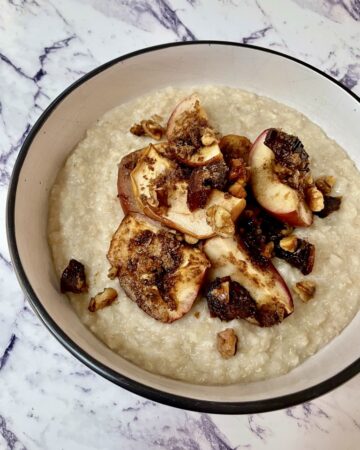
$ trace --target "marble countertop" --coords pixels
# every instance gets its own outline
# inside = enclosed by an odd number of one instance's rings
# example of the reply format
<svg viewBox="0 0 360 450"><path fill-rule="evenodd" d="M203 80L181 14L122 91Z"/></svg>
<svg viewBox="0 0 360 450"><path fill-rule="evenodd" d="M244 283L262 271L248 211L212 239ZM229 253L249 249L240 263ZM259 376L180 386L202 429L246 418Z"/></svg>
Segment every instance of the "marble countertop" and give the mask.
<svg viewBox="0 0 360 450"><path fill-rule="evenodd" d="M292 408L271 413L228 417L188 412L161 405L134 395L112 384L89 370L68 353L49 333L30 309L16 280L9 257L5 234L5 206L8 183L16 156L31 126L46 107L66 86L101 63L128 52L148 46L173 41L204 39L228 40L268 47L293 55L319 67L360 95L360 0L139 0L2 0L0 10L0 199L1 203L0 278L0 449L131 449L190 449L194 450L257 449L336 449L349 450L357 448L360 434L359 376L323 397Z"/></svg>

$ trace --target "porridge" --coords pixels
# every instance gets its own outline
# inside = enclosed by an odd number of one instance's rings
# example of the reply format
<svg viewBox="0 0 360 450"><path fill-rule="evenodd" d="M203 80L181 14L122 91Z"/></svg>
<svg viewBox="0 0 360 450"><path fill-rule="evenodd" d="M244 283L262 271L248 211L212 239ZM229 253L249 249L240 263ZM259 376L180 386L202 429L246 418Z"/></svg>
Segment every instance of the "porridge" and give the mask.
<svg viewBox="0 0 360 450"><path fill-rule="evenodd" d="M67 294L80 319L105 344L125 358L154 373L198 384L225 384L265 379L288 372L329 342L350 322L360 307L360 293L356 287L359 271L360 235L356 232L359 226L360 182L359 172L344 151L316 125L300 113L270 99L237 89L222 87L206 86L195 89L211 124L222 135L235 134L248 137L252 143L263 130L278 128L299 137L311 160L311 172L314 180L324 176L337 178L330 195L343 196L340 209L323 219L315 215L312 226L295 228L297 242L309 242L315 246L316 256L313 268L291 264L280 258L273 258L273 263L292 293L293 309L286 299L291 294L277 282L278 295L286 298L279 311L279 324L270 323L249 312L248 320L240 320L242 312L234 319L210 301L214 292L222 288L232 289L232 282L225 278L231 274L217 260L224 248L231 254L233 229L220 228L217 235L207 240L203 249L219 272L211 274L212 282L209 289L171 318L158 309L153 315L144 298L142 310L122 289L116 276L108 277L110 265L107 256L109 245L124 216L119 201L117 188L118 164L124 156L155 141L138 130L139 137L128 131L136 123L157 114L166 121L177 103L192 93L194 89L167 88L111 110L98 120L71 154L59 174L51 192L48 228L49 241L57 274L61 275L71 259L84 263L88 288ZM229 212L225 208L208 208L204 227L200 229L197 215L189 225L190 233L186 241L196 257L201 253L194 237L200 230L204 233L216 223L219 212L228 218ZM237 207L242 222L244 203L238 192L242 186L235 186L229 192L234 194L231 215ZM293 252L294 238L291 233L281 240L278 256ZM253 188L256 199L264 206L268 199L259 187L258 196L255 175ZM107 287L112 297L100 299L106 307L96 307L96 297ZM318 189L312 185L312 211L318 211ZM200 280L208 264L201 256L197 262L203 269L192 280ZM261 146L265 142L269 147L272 136L267 134L255 141ZM168 246L172 238L159 236L159 243ZM167 224L175 218L167 211ZM149 227L157 237L156 224ZM129 277L127 293L131 290L132 281ZM226 196L214 206L228 201ZM261 171L264 165L258 164L257 170ZM92 297L92 310L88 309Z"/></svg>

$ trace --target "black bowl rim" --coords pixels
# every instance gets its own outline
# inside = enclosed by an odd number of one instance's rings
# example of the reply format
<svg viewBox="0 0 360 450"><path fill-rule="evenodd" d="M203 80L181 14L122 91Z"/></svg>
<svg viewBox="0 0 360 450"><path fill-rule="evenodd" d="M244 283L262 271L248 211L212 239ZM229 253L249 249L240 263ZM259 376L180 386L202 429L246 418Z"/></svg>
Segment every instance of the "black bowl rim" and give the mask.
<svg viewBox="0 0 360 450"><path fill-rule="evenodd" d="M13 264L18 280L34 311L52 334L70 353L92 370L110 381L134 393L151 400L182 409L200 412L223 414L248 414L272 411L289 407L311 400L324 394L346 382L360 372L360 358L337 374L322 382L309 388L283 396L262 400L239 402L205 401L193 399L161 391L135 381L122 375L99 362L87 353L68 337L49 315L33 290L22 265L17 246L15 228L15 206L17 185L20 172L30 146L36 134L50 115L61 102L66 97L74 90L91 78L117 63L142 54L173 47L189 45L218 45L250 48L255 51L259 51L277 55L302 65L328 79L360 103L360 98L339 82L315 67L298 59L274 50L230 41L203 40L195 41L168 43L146 48L123 55L97 67L66 88L47 108L35 123L24 142L15 163L8 190L6 217L6 224L8 243Z"/></svg>

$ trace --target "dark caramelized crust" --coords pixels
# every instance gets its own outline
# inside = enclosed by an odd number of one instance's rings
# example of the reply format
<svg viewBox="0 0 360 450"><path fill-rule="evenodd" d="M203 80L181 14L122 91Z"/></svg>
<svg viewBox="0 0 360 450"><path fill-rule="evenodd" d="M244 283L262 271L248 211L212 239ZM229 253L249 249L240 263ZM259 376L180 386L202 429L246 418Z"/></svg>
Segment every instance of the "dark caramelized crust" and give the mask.
<svg viewBox="0 0 360 450"><path fill-rule="evenodd" d="M224 161L220 161L215 163L214 163L194 169L191 174L189 181L188 188L187 201L190 211L193 211L199 208L204 208L206 204L212 189L217 189L222 190L225 188L227 180L228 168Z"/></svg>
<svg viewBox="0 0 360 450"><path fill-rule="evenodd" d="M60 288L62 293L68 292L77 293L84 293L88 292L88 287L86 281L85 269L83 264L74 259L71 259L68 265L63 272L61 278L60 284Z"/></svg>
<svg viewBox="0 0 360 450"><path fill-rule="evenodd" d="M307 241L302 239L297 238L297 249L293 252L286 251L281 248L278 242L275 245L275 256L285 260L292 266L298 269L305 275L311 273L314 264L315 256L315 246Z"/></svg>
<svg viewBox="0 0 360 450"><path fill-rule="evenodd" d="M246 289L238 283L234 281L232 281L230 277L224 277L222 278L217 278L211 283L206 292L207 304L212 317L217 317L224 321L229 321L235 319L243 319L255 317L257 309L255 302Z"/></svg>
<svg viewBox="0 0 360 450"><path fill-rule="evenodd" d="M314 214L321 218L324 218L331 214L331 213L336 211L339 210L341 205L342 197L334 197L326 195L324 195L324 208L320 211L319 212L315 212Z"/></svg>
<svg viewBox="0 0 360 450"><path fill-rule="evenodd" d="M286 184L294 189L299 190L302 194L307 184L308 176L310 172L309 165L309 156L305 150L303 145L299 138L276 129L269 129L264 142L266 146L272 150L275 156L275 162L274 169L279 178L282 183Z"/></svg>
<svg viewBox="0 0 360 450"><path fill-rule="evenodd" d="M118 174L117 187L118 185L118 195L120 203L125 215L129 212L139 212L139 207L135 198L132 187L131 183L130 174L135 167L142 153L142 150L138 150L131 153L122 158L119 165Z"/></svg>

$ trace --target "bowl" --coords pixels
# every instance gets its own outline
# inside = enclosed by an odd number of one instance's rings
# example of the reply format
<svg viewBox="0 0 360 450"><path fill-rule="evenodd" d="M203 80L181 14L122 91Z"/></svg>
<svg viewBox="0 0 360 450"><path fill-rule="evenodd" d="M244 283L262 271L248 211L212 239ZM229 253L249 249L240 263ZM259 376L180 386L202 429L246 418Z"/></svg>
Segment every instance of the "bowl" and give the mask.
<svg viewBox="0 0 360 450"><path fill-rule="evenodd" d="M208 83L238 87L273 98L302 112L319 125L344 148L359 167L360 159L360 100L354 94L325 74L303 62L271 50L227 42L203 41L199 42L168 44L142 50L118 58L97 68L66 89L45 111L32 129L22 147L15 165L9 189L7 209L7 232L12 261L20 283L35 312L56 338L76 357L94 371L111 381L141 396L163 403L186 409L215 413L249 413L269 411L294 405L324 394L357 374L360 368L358 346L353 344L360 341L360 313L356 316L343 332L315 355L287 374L263 381L222 386L202 386L166 378L143 370L112 351L101 342L81 323L66 296L60 294L47 241L47 223L48 195L57 173L70 152L83 137L86 129L108 110L152 90L167 86L192 85Z"/></svg>

